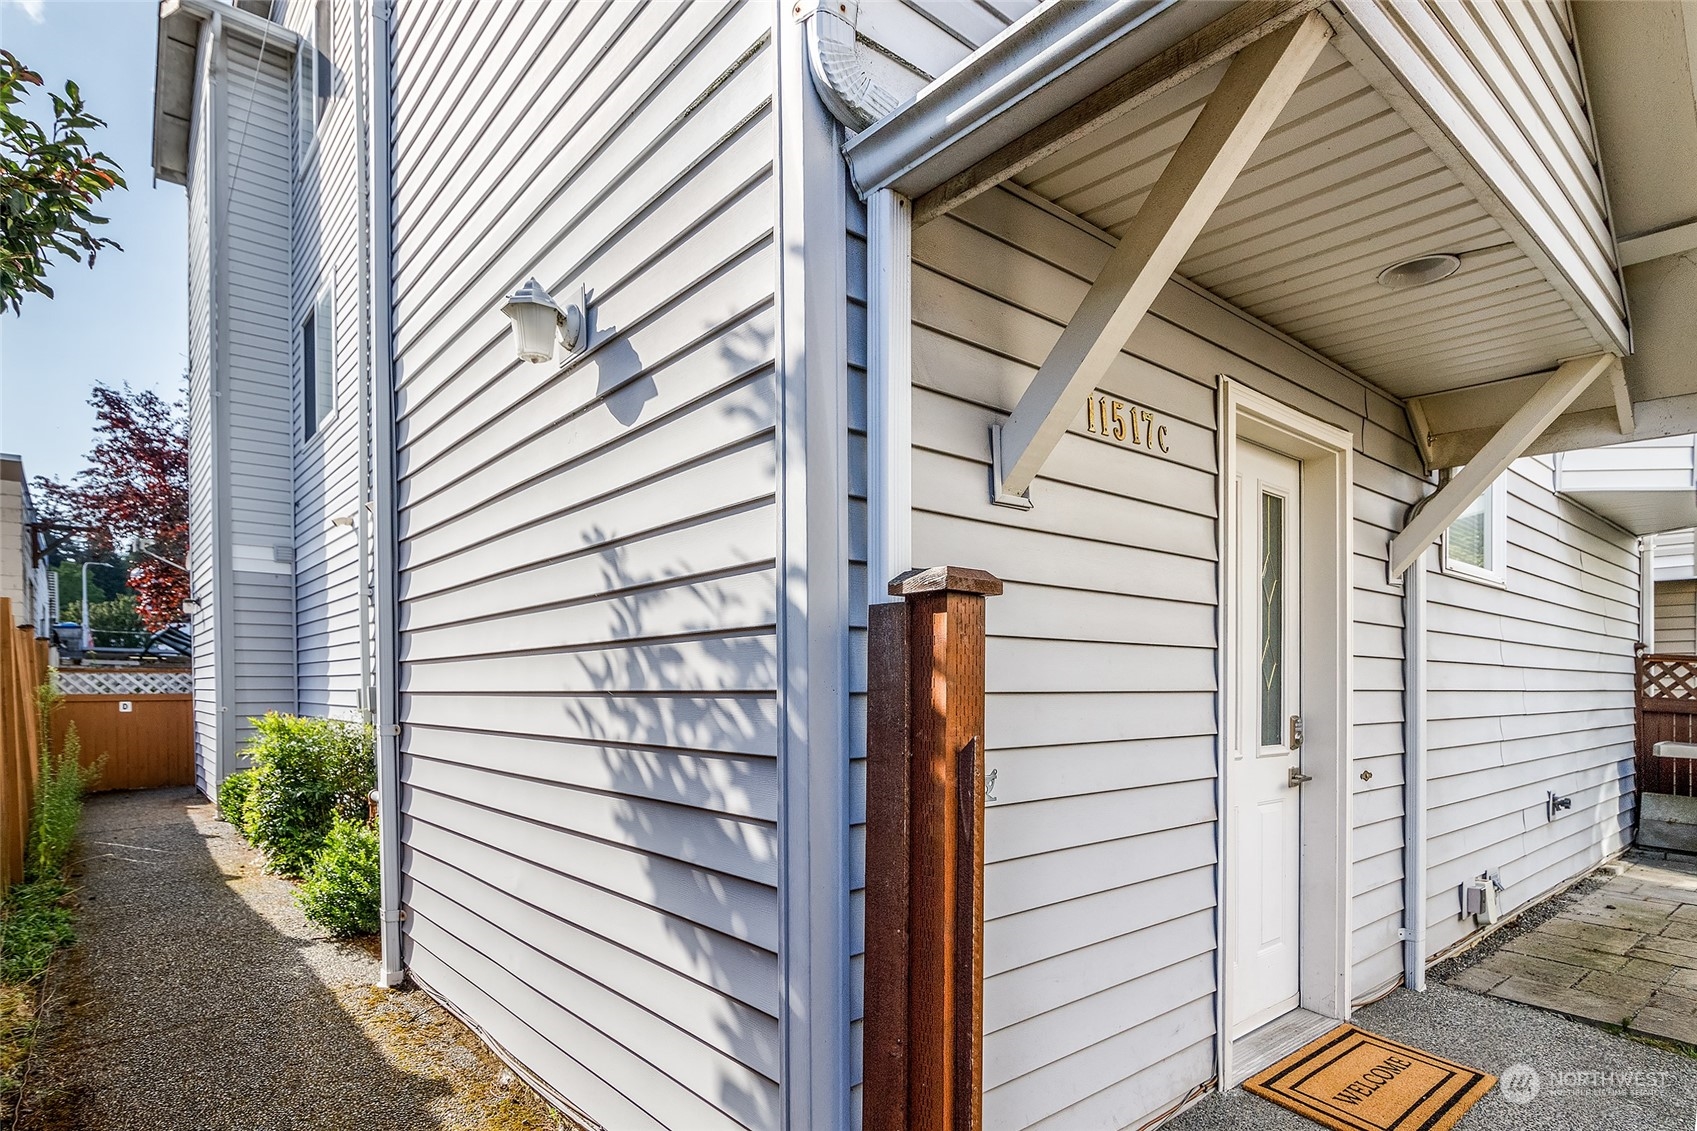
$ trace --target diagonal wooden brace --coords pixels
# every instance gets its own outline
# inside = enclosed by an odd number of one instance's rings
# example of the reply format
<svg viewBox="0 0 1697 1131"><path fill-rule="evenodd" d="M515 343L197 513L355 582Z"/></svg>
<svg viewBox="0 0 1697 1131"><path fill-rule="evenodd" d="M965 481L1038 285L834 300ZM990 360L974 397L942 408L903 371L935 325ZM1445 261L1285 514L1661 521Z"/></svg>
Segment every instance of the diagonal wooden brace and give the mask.
<svg viewBox="0 0 1697 1131"><path fill-rule="evenodd" d="M1030 505L1021 498L1066 430L1084 396L1098 384L1307 73L1333 32L1322 16L1313 12L1249 45L1239 53L1157 181L1129 227L992 445L996 501L1011 505Z"/></svg>
<svg viewBox="0 0 1697 1131"><path fill-rule="evenodd" d="M1606 353L1566 360L1452 479L1426 501L1405 528L1391 540L1389 554L1390 575L1395 578L1405 572L1434 540L1466 510L1529 447L1591 383L1620 362L1618 355Z"/></svg>

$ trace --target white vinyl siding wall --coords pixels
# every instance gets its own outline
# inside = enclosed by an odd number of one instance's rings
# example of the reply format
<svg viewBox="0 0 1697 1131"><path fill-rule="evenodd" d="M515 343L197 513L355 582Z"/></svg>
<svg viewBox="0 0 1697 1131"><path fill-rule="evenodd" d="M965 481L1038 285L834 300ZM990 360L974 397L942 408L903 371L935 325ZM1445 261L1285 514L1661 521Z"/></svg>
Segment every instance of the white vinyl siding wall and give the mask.
<svg viewBox="0 0 1697 1131"><path fill-rule="evenodd" d="M293 502L289 488L291 461L289 425L291 330L287 293L289 279L291 82L290 57L235 36L227 36L225 171L228 200L220 267L228 270L228 284L222 291L228 345L224 411L227 429L228 542L232 549L233 622L224 644L234 648L234 694L221 703L234 718L237 748L252 733L247 720L272 710L292 711L295 707L294 596L287 558L293 550ZM226 772L236 767L234 749L225 763ZM243 568L257 558L266 568Z"/></svg>
<svg viewBox="0 0 1697 1131"><path fill-rule="evenodd" d="M987 815L986 1128L1135 1125L1213 1073L1217 591L1216 376L1226 374L1356 435L1355 762L1373 777L1355 788L1353 945L1358 996L1400 974L1401 793L1401 600L1385 580L1386 536L1418 493L1418 461L1400 407L1192 290L1170 284L1104 383L1102 392L1153 410L1169 425L1172 454L1164 458L1085 435L1082 411L1032 489L1037 508L1025 514L988 504L987 428L1023 391L1108 252L1106 241L1009 191L992 191L914 233L914 561L986 567L1008 584L989 604L987 753L998 799Z"/></svg>
<svg viewBox="0 0 1697 1131"><path fill-rule="evenodd" d="M1429 584L1427 936L1434 954L1476 930L1473 920L1460 918L1458 886L1487 872L1500 874L1504 913L1522 906L1630 843L1633 800L1633 647L1638 635L1638 558L1635 539L1554 491L1549 461L1529 458L1513 465L1508 474L1508 577L1504 587L1434 573ZM1546 794L1572 795L1574 808L1549 821Z"/></svg>
<svg viewBox="0 0 1697 1131"><path fill-rule="evenodd" d="M213 320L213 282L210 174L212 89L203 66L196 82L187 174L189 405L190 429L189 557L191 594L201 607L192 619L196 785L210 797L217 789L219 736L216 662L217 628L215 589L218 569L215 512L217 506L213 435L214 429L213 362L216 327Z"/></svg>
<svg viewBox="0 0 1697 1131"><path fill-rule="evenodd" d="M555 1092L609 1128L769 1128L778 1122L777 551L774 353L773 9L744 4L479 5L402 3L394 17L394 327L397 394L404 943L409 971ZM559 296L580 281L590 289L590 349L566 363L519 363L498 301L532 273ZM470 73L481 75L479 98L462 97Z"/></svg>
<svg viewBox="0 0 1697 1131"><path fill-rule="evenodd" d="M361 707L359 532L358 511L362 504L359 429L369 426L360 381L360 288L365 277L359 258L360 203L357 134L362 127L353 85L355 5L339 1L330 5L329 41L312 46L303 42L303 53L315 57L321 49L329 59L330 98L320 101L316 89L296 92L297 135L302 112L314 115L315 145L294 180L292 311L297 327L315 309L321 366L326 362L324 346L330 344L329 400L320 393L315 434L308 441L304 383L316 375L300 373L300 343L294 343L293 470L298 710L311 716L355 717ZM286 24L304 35L315 35L318 5L307 0L287 5ZM354 527L332 525L339 516L354 516ZM310 85L316 81L310 64L303 73Z"/></svg>

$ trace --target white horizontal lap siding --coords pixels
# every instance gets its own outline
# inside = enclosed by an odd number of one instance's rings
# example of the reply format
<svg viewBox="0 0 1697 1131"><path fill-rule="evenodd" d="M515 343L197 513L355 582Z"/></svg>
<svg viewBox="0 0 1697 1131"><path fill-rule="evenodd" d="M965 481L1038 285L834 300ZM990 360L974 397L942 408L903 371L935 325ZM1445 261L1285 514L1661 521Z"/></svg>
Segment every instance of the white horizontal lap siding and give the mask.
<svg viewBox="0 0 1697 1131"><path fill-rule="evenodd" d="M1697 580L1656 581L1654 593L1655 607L1654 651L1658 653L1697 653Z"/></svg>
<svg viewBox="0 0 1697 1131"><path fill-rule="evenodd" d="M988 568L1008 585L988 606L987 754L997 798L986 816L986 1127L1124 1127L1160 1111L1212 1074L1214 1033L1217 544L1216 399L1221 373L1355 434L1356 760L1353 956L1357 989L1393 980L1400 970L1401 792L1401 602L1385 579L1385 541L1419 491L1417 454L1394 402L1179 283L1168 286L1107 375L1100 392L1153 411L1168 428L1170 455L1154 454L1087 435L1082 410L1033 487L1030 513L988 503L987 427L1017 401L1106 256L1107 242L1008 191L988 193L914 233L914 562Z"/></svg>
<svg viewBox="0 0 1697 1131"><path fill-rule="evenodd" d="M401 5L395 16L395 296L405 950L410 971L563 1099L608 1127L766 1128L778 1124L777 700L773 194L770 13L760 5ZM592 350L566 365L518 363L500 299L533 273L564 302L589 287ZM463 97L469 74L480 75L478 98ZM302 568L336 575L328 556Z"/></svg>
<svg viewBox="0 0 1697 1131"><path fill-rule="evenodd" d="M1638 635L1638 558L1635 539L1554 491L1546 460L1517 461L1509 474L1508 579L1504 587L1476 583L1454 575L1434 574L1429 589L1429 699L1428 932L1433 952L1452 945L1477 929L1460 915L1459 884L1486 873L1497 873L1507 889L1499 896L1507 913L1623 848L1631 837L1633 750L1633 647ZM1549 821L1545 801L1549 792L1573 798L1573 808Z"/></svg>
<svg viewBox="0 0 1697 1131"><path fill-rule="evenodd" d="M293 482L298 708L304 715L348 717L360 707L359 509L362 504L359 431L363 425L360 380L360 331L359 194L357 132L362 128L355 89L355 5L339 0L331 5L331 96L317 123L316 144L303 166L297 157L294 199L291 337ZM304 440L304 390L301 371L300 324L325 290L332 291L335 406L311 440ZM286 24L304 35L313 34L314 4L290 4ZM336 517L354 517L354 527L332 525Z"/></svg>
<svg viewBox="0 0 1697 1131"><path fill-rule="evenodd" d="M222 376L225 466L215 470L227 499L225 543L268 558L294 541L290 438L290 301L292 85L289 57L233 35L225 35L224 155L219 191L226 193L219 268L228 272L220 323L227 338L226 371ZM238 748L251 732L248 719L272 710L291 711L295 708L293 585L287 573L241 569L243 554L236 552L231 573L224 580L230 592L228 631L221 634L220 646L233 650L234 685L220 697L232 718ZM240 765L234 749L224 754L225 773Z"/></svg>
<svg viewBox="0 0 1697 1131"><path fill-rule="evenodd" d="M214 513L218 505L213 460L214 399L213 394L214 321L210 182L211 85L197 82L187 180L189 396L190 429L189 552L191 595L201 606L193 618L194 733L196 786L210 797L218 784L218 702L216 682L216 604L217 566Z"/></svg>

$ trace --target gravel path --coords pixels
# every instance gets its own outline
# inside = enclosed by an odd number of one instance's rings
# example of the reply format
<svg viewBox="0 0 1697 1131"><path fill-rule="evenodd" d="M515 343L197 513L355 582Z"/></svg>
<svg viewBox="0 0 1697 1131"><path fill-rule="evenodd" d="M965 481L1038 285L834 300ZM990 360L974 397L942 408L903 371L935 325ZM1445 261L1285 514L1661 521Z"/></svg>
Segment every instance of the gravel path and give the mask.
<svg viewBox="0 0 1697 1131"><path fill-rule="evenodd" d="M176 789L95 796L86 809L78 862L77 943L50 975L41 1046L31 1065L28 1091L35 1097L19 1127L36 1131L247 1131L439 1129L550 1129L560 1125L547 1105L511 1076L466 1027L421 992L377 990L374 945L329 940L296 909L292 884L264 873L261 860L195 791Z"/></svg>

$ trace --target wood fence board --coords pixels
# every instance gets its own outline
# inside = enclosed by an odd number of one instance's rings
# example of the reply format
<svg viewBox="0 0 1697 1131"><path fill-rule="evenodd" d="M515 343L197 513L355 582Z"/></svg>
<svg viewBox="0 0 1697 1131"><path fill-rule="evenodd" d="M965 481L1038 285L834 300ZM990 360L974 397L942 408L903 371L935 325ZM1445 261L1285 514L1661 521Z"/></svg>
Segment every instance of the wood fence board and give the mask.
<svg viewBox="0 0 1697 1131"><path fill-rule="evenodd" d="M66 695L53 723L55 749L60 749L70 724L75 723L82 750L82 765L91 767L104 759L99 779L90 787L95 791L157 788L194 785L192 696L184 694L114 695ZM128 712L120 708L124 702L132 704Z"/></svg>

